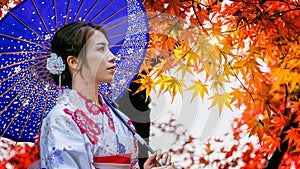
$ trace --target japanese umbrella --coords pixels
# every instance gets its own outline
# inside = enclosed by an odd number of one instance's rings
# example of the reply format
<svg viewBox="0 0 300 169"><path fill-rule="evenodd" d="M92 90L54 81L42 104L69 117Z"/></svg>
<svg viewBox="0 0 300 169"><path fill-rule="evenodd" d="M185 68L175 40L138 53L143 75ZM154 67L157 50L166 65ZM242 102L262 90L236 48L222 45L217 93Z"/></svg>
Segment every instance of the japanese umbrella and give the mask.
<svg viewBox="0 0 300 169"><path fill-rule="evenodd" d="M75 0L25 0L9 12L0 22L0 131L1 137L8 138L18 142L34 142L34 138L40 129L41 121L54 106L59 93L55 84L46 68L46 60L50 57L51 51L51 41L56 31L64 25L75 21L86 22L92 22L95 24L99 24L107 31L108 39L112 53L118 58L116 61L117 70L112 84L101 83L99 87L99 93L112 103L117 102L122 95L127 89L143 61L148 41L148 25L145 10L139 0L91 0L87 1Z"/></svg>

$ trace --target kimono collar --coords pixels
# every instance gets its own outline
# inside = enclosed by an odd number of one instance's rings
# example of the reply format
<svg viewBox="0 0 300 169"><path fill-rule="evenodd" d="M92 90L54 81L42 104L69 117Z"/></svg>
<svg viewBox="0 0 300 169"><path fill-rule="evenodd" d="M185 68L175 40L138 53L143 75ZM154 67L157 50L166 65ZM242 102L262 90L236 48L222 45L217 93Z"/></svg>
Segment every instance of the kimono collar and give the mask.
<svg viewBox="0 0 300 169"><path fill-rule="evenodd" d="M92 100L86 97L86 96L79 92L75 90L69 89L64 89L62 93L61 97L59 97L59 101L66 101L69 103L66 103L72 107L77 108L81 107L80 108L86 107L89 110L94 110L92 111L93 112L89 111L93 114L100 112L104 112L108 111L108 107L103 99L101 95L98 95L99 103L96 103Z"/></svg>

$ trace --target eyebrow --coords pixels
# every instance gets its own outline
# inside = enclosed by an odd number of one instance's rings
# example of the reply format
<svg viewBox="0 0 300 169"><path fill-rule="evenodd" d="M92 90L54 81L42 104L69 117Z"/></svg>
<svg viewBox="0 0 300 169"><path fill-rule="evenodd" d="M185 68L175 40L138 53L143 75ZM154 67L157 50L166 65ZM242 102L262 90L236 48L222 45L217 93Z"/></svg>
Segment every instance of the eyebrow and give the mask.
<svg viewBox="0 0 300 169"><path fill-rule="evenodd" d="M108 46L108 44L104 42L97 42L96 45L99 45Z"/></svg>

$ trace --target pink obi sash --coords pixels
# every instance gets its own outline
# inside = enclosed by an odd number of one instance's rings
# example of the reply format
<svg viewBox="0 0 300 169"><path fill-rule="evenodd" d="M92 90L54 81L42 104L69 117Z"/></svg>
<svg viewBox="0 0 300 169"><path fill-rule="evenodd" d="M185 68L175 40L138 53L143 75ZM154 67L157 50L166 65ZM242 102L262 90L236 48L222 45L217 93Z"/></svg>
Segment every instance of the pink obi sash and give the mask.
<svg viewBox="0 0 300 169"><path fill-rule="evenodd" d="M121 155L104 156L98 157L94 157L94 165L96 168L97 169L128 169L130 168L131 158L131 154L123 154Z"/></svg>

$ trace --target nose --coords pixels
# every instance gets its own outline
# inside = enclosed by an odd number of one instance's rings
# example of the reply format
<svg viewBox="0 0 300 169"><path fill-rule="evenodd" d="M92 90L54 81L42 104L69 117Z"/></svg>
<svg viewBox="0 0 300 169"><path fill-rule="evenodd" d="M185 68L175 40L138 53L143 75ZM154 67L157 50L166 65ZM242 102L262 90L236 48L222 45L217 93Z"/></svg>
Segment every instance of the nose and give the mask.
<svg viewBox="0 0 300 169"><path fill-rule="evenodd" d="M110 51L109 50L108 57L109 57L108 60L110 63L113 63L116 59L115 55Z"/></svg>

